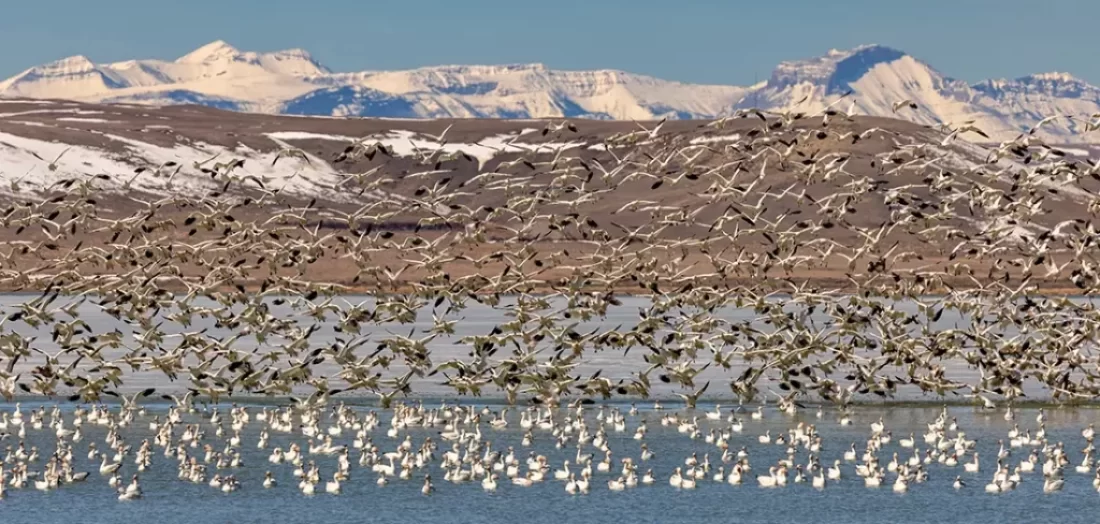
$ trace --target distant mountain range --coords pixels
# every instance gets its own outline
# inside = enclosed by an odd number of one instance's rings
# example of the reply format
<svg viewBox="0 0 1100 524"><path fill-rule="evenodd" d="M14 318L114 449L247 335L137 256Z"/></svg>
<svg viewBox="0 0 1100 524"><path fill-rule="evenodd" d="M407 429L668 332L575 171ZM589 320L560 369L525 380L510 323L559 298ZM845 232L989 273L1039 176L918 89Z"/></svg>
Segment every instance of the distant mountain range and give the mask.
<svg viewBox="0 0 1100 524"><path fill-rule="evenodd" d="M820 57L779 63L766 81L750 86L693 85L614 70L557 71L538 64L483 66L440 66L401 71L332 72L300 49L266 53L243 52L220 40L202 47L172 62L145 59L98 65L81 55L34 67L0 83L0 97L67 99L88 102L158 104L197 104L231 110L282 114L405 118L522 118L671 119L715 118L748 107L818 111L831 104L842 112L893 117L893 103L911 99L919 108L898 110L898 116L924 124L960 124L971 120L994 140L1010 139L1051 115L1073 115L1077 119L1061 119L1045 124L1037 135L1052 143L1100 143L1100 133L1083 134L1088 115L1100 112L1100 88L1064 73L1043 73L1010 80L988 80L971 84L945 76L927 64L896 49L871 44L844 51L832 50Z"/></svg>

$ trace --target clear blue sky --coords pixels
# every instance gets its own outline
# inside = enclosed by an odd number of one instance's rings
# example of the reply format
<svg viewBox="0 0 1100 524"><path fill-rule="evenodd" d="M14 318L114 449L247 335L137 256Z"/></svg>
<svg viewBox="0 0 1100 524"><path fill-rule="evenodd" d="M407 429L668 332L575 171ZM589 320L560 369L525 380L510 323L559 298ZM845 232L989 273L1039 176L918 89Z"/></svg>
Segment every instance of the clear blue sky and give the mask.
<svg viewBox="0 0 1100 524"><path fill-rule="evenodd" d="M1100 84L1099 42L1091 26L1100 20L1100 0L779 0L775 1L707 0L405 0L385 2L362 0L6 0L0 8L0 79L34 65L79 53L99 62L139 58L173 59L212 40L223 39L243 50L269 51L294 47L305 48L332 70L395 69L442 64L540 62L561 69L613 68L689 82L745 84L766 76L778 61L821 55L830 48L845 48L873 42L899 48L929 63L947 75L971 81L1057 70Z"/></svg>

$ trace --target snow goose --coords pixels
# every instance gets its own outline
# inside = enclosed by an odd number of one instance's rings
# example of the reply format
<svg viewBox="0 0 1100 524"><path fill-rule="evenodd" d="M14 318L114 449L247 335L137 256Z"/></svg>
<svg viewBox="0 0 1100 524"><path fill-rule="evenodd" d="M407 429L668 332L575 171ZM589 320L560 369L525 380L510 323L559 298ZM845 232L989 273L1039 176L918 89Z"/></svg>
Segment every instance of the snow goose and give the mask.
<svg viewBox="0 0 1100 524"><path fill-rule="evenodd" d="M565 491L569 494L577 494L578 490L575 474L570 474L569 478L565 485Z"/></svg>
<svg viewBox="0 0 1100 524"><path fill-rule="evenodd" d="M720 405L715 405L714 410L706 413L706 418L709 420L720 420L722 416L720 409Z"/></svg>
<svg viewBox="0 0 1100 524"><path fill-rule="evenodd" d="M107 475L111 474L115 472L121 467L121 463L117 463L119 462L109 464L107 456L104 454L102 457L102 462L99 470L102 475Z"/></svg>
<svg viewBox="0 0 1100 524"><path fill-rule="evenodd" d="M812 483L813 488L823 489L826 485L826 479L825 474L823 469L818 468L817 475L813 476Z"/></svg>
<svg viewBox="0 0 1100 524"><path fill-rule="evenodd" d="M589 475L585 472L577 482L577 490L582 494L587 494L589 491L590 483L589 479L590 479Z"/></svg>
<svg viewBox="0 0 1100 524"><path fill-rule="evenodd" d="M122 501L126 501L135 500L141 498L142 494L140 492L134 493L129 492L123 489L119 490L118 500Z"/></svg>
<svg viewBox="0 0 1100 524"><path fill-rule="evenodd" d="M555 471L554 474L554 478L557 480L566 480L570 478L571 474L569 467L570 461L565 459L564 463L563 468Z"/></svg>
<svg viewBox="0 0 1100 524"><path fill-rule="evenodd" d="M727 478L727 483L734 485L740 485L743 481L743 470L740 464L735 464Z"/></svg>
<svg viewBox="0 0 1100 524"><path fill-rule="evenodd" d="M915 444L914 434L910 433L909 437L905 438L899 439L899 446L903 448L913 448Z"/></svg>
<svg viewBox="0 0 1100 524"><path fill-rule="evenodd" d="M676 467L673 473L670 477L668 482L670 486L674 487L678 487L681 485L683 478L680 467Z"/></svg>
<svg viewBox="0 0 1100 524"><path fill-rule="evenodd" d="M976 451L973 456L972 462L964 464L964 471L971 473L975 473L979 472L980 467L979 462L979 455Z"/></svg>
<svg viewBox="0 0 1100 524"><path fill-rule="evenodd" d="M768 475L758 475L757 480L758 484L762 487L774 487L778 485L777 475L775 467L770 467Z"/></svg>
<svg viewBox="0 0 1100 524"><path fill-rule="evenodd" d="M903 474L899 473L893 485L893 491L895 492L902 493L908 491L908 481L907 477Z"/></svg>
<svg viewBox="0 0 1100 524"><path fill-rule="evenodd" d="M124 489L127 494L140 496L142 492L139 484L137 475L133 475L130 484Z"/></svg>
<svg viewBox="0 0 1100 524"><path fill-rule="evenodd" d="M1020 461L1020 471L1028 473L1035 471L1035 463L1039 459L1033 455L1031 456L1036 458L1034 460L1030 457L1026 459Z"/></svg>

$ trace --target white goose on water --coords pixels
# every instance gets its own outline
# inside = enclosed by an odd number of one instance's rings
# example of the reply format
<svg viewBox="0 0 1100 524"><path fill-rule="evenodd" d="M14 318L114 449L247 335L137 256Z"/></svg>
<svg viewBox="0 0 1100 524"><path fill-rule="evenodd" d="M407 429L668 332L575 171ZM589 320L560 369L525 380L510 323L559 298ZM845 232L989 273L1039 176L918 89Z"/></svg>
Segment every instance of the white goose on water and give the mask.
<svg viewBox="0 0 1100 524"><path fill-rule="evenodd" d="M758 475L757 480L758 484L762 487L774 487L779 485L779 481L777 475L777 469L774 467L770 467L768 475Z"/></svg>
<svg viewBox="0 0 1100 524"><path fill-rule="evenodd" d="M968 463L964 464L964 471L971 473L975 473L979 472L980 467L979 458L979 454L975 451L972 461Z"/></svg>
<svg viewBox="0 0 1100 524"><path fill-rule="evenodd" d="M102 462L99 470L102 475L107 475L111 474L115 472L121 467L121 463L108 463L108 459L106 455L102 455Z"/></svg>

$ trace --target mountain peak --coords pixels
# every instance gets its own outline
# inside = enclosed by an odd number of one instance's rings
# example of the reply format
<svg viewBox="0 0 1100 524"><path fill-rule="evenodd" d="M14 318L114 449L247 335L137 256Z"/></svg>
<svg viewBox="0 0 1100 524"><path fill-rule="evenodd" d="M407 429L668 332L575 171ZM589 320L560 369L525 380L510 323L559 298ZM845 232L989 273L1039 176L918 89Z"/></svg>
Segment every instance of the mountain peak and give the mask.
<svg viewBox="0 0 1100 524"><path fill-rule="evenodd" d="M864 44L848 49L830 49L824 57L836 60L842 60L858 54L868 55L872 55L880 53L887 53L891 52L905 54L897 49L878 44Z"/></svg>
<svg viewBox="0 0 1100 524"><path fill-rule="evenodd" d="M907 56L904 52L889 47L877 45L867 45L858 47L850 51L848 55L836 63L826 90L827 94L841 93L847 90L850 83L857 81L878 64L893 62Z"/></svg>
<svg viewBox="0 0 1100 524"><path fill-rule="evenodd" d="M217 40L199 48L176 60L177 63L200 63L209 62L225 58L234 58L242 54L239 50L222 40Z"/></svg>
<svg viewBox="0 0 1100 524"><path fill-rule="evenodd" d="M1100 99L1100 89L1072 75L1062 72L1044 72L1025 76L1013 79L993 79L981 81L970 86L975 92L998 99L1003 99L1007 97L1024 98L1053 99L1057 98L1076 101Z"/></svg>
<svg viewBox="0 0 1100 524"><path fill-rule="evenodd" d="M1046 81L1067 82L1078 82L1082 81L1068 73L1062 72L1044 72L1022 77L1026 80Z"/></svg>
<svg viewBox="0 0 1100 524"><path fill-rule="evenodd" d="M84 55L76 55L31 68L15 76L0 83L0 93L47 98L76 98L71 93L105 92L124 87L125 83L95 64Z"/></svg>
<svg viewBox="0 0 1100 524"><path fill-rule="evenodd" d="M313 56L307 50L299 48L293 48L267 53L272 56L287 59L298 59L310 61L314 61Z"/></svg>
<svg viewBox="0 0 1100 524"><path fill-rule="evenodd" d="M38 67L37 69L55 72L73 73L90 71L95 69L95 65L90 59L83 55L75 55L70 57L64 58Z"/></svg>
<svg viewBox="0 0 1100 524"><path fill-rule="evenodd" d="M878 64L892 62L907 56L904 52L889 47L876 44L868 44L845 50L831 49L823 56L807 59L781 62L773 72L768 82L769 87L779 89L804 82L825 86L827 94L836 94L847 90L849 84L856 81Z"/></svg>
<svg viewBox="0 0 1100 524"><path fill-rule="evenodd" d="M296 76L315 76L331 74L330 70L316 60L308 51L298 48L289 49L256 55L255 53L247 53L242 56L257 60L269 70Z"/></svg>

